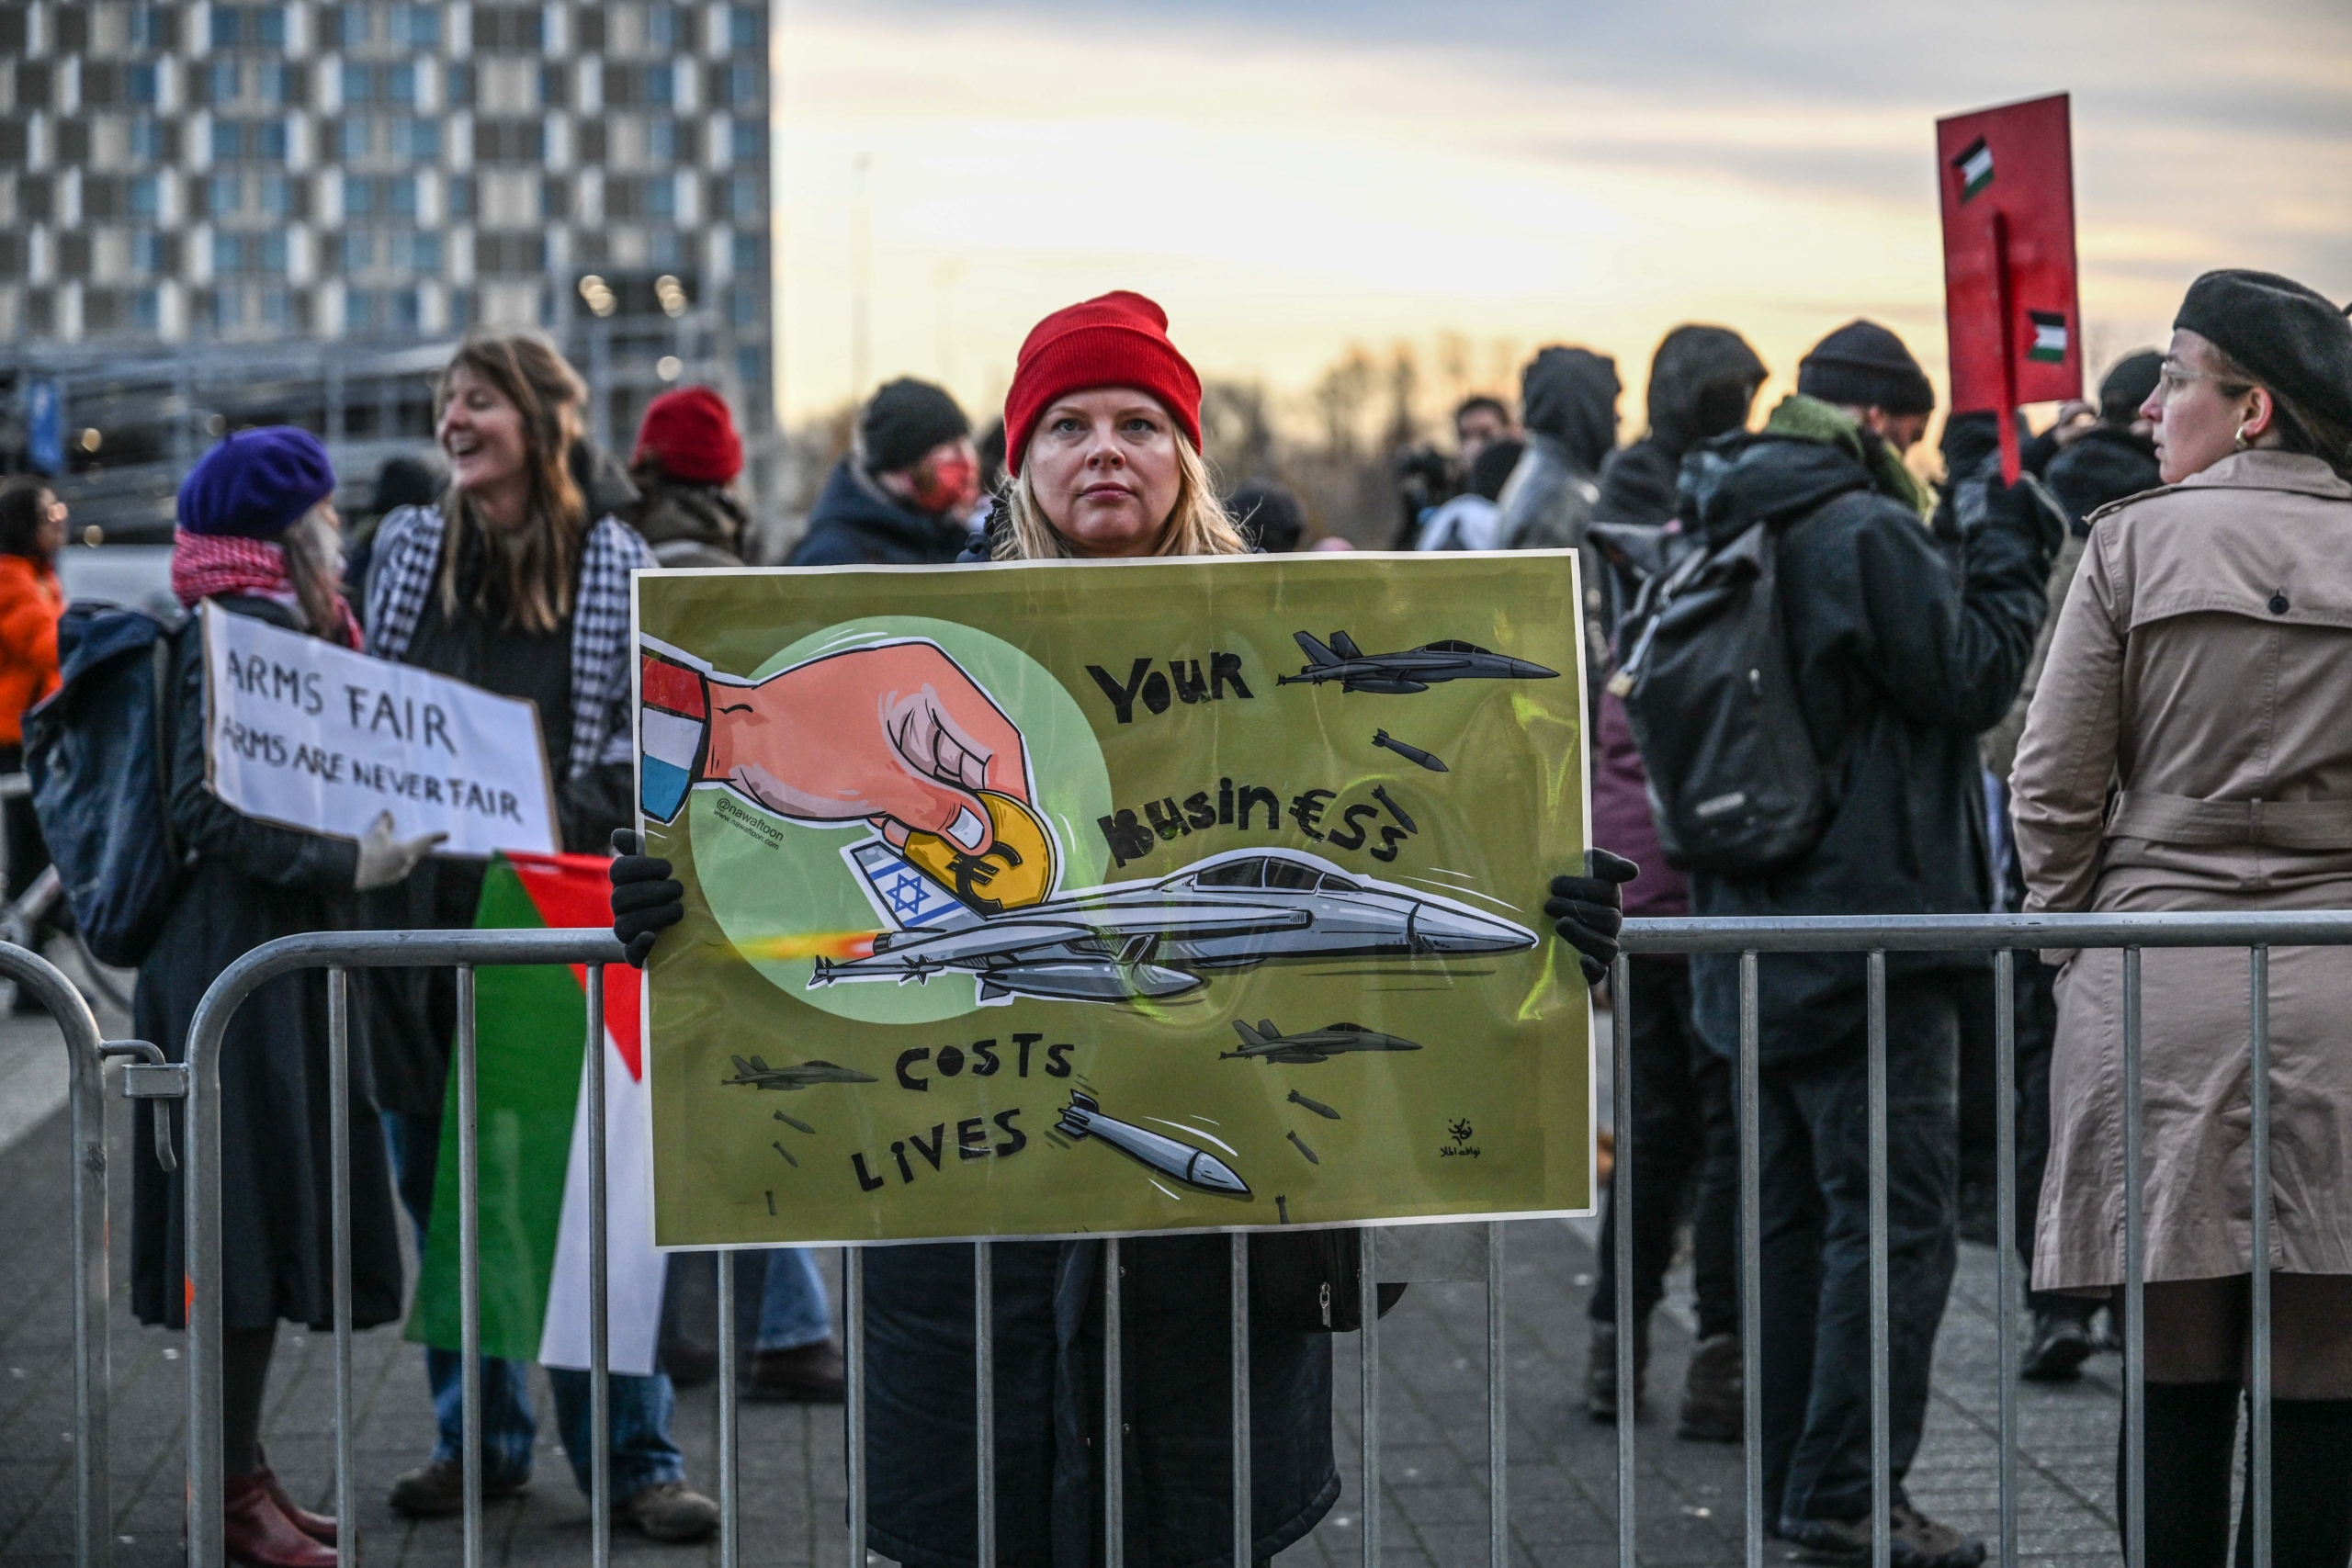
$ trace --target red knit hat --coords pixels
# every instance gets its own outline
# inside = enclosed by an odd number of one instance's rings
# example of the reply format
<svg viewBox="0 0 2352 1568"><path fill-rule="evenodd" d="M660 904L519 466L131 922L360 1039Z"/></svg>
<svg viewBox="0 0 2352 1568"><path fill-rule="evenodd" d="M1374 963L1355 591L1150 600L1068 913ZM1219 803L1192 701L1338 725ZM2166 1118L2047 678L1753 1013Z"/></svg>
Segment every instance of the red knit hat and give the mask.
<svg viewBox="0 0 2352 1568"><path fill-rule="evenodd" d="M726 401L709 388L691 387L662 393L647 405L630 465L650 461L668 476L692 483L723 485L732 480L743 468L742 447Z"/></svg>
<svg viewBox="0 0 2352 1568"><path fill-rule="evenodd" d="M1035 422L1055 400L1069 393L1100 387L1131 387L1151 393L1167 408L1196 447L1201 444L1199 376L1168 339L1166 313L1153 300L1131 291L1115 291L1050 314L1034 328L1022 345L1005 406L1006 460L1009 470L1017 476Z"/></svg>

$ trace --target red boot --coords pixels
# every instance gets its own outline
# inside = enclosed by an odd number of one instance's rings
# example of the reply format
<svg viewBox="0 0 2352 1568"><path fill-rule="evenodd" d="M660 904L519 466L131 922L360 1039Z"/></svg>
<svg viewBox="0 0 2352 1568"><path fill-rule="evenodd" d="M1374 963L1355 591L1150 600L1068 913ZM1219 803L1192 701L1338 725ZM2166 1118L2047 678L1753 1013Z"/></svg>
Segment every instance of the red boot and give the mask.
<svg viewBox="0 0 2352 1568"><path fill-rule="evenodd" d="M257 1447L256 1451L257 1468L254 1473L265 1484L271 1501L296 1529L312 1540L333 1547L337 1541L337 1522L335 1517L305 1510L294 1503Z"/></svg>
<svg viewBox="0 0 2352 1568"><path fill-rule="evenodd" d="M248 1568L336 1568L336 1551L300 1531L271 1498L272 1486L266 1470L245 1476L229 1478L224 1488L224 1540L229 1560Z"/></svg>

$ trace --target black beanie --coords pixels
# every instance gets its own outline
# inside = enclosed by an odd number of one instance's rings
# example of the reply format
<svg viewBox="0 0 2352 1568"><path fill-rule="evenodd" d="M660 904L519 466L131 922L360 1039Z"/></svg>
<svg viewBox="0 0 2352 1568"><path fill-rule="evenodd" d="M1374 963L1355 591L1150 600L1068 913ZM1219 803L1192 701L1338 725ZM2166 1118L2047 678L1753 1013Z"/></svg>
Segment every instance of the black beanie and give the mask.
<svg viewBox="0 0 2352 1568"><path fill-rule="evenodd" d="M1858 319L1826 336L1800 362L1797 389L1802 394L1843 406L1881 408L1893 414L1926 414L1935 408L1935 394L1922 369L1895 333L1873 322Z"/></svg>
<svg viewBox="0 0 2352 1568"><path fill-rule="evenodd" d="M2352 326L2335 304L2306 287L2278 275L2234 269L2207 272L2190 286L2174 322L2175 329L2191 331L2208 339L2278 394L2339 428L2352 424Z"/></svg>
<svg viewBox="0 0 2352 1568"><path fill-rule="evenodd" d="M1306 529L1306 520L1303 506L1294 492L1278 483L1254 479L1238 488L1225 502L1225 509L1246 537L1263 553L1292 553L1297 549Z"/></svg>
<svg viewBox="0 0 2352 1568"><path fill-rule="evenodd" d="M2138 418L2138 410L2154 391L2159 378L2164 355L2154 349L2145 349L2125 356L2109 369L2098 389L2099 416L2104 423L2126 428Z"/></svg>
<svg viewBox="0 0 2352 1568"><path fill-rule="evenodd" d="M872 472L886 473L910 468L933 447L968 434L971 428L965 414L950 394L939 387L911 378L900 378L879 388L862 412L857 435L865 464Z"/></svg>

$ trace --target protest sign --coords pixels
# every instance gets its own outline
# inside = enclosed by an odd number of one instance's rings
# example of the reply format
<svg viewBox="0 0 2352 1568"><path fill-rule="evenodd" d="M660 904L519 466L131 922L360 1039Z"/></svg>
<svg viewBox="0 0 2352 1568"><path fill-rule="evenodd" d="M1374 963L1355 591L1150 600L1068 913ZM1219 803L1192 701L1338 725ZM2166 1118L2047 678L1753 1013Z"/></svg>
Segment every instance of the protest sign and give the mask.
<svg viewBox="0 0 2352 1568"><path fill-rule="evenodd" d="M381 812L390 810L401 839L439 830L449 835L440 852L480 857L500 850L553 852L555 816L535 705L420 670L367 657L331 643L227 612L208 602L200 611L207 663L207 783L223 802L244 815L321 834L359 838Z"/></svg>
<svg viewBox="0 0 2352 1568"><path fill-rule="evenodd" d="M1937 129L1953 412L1994 412L1998 415L2006 480L2016 482L2018 458L2013 414L2020 404L2080 397L2083 381L2068 96L2064 94L1940 119Z"/></svg>
<svg viewBox="0 0 2352 1568"><path fill-rule="evenodd" d="M1593 1192L1589 998L1576 963L1541 913L1551 874L1581 868L1587 833L1582 678L1572 551L637 574L640 798L650 851L674 863L688 912L654 949L646 983L656 1240L663 1246L741 1246L1422 1221L1587 1211Z"/></svg>

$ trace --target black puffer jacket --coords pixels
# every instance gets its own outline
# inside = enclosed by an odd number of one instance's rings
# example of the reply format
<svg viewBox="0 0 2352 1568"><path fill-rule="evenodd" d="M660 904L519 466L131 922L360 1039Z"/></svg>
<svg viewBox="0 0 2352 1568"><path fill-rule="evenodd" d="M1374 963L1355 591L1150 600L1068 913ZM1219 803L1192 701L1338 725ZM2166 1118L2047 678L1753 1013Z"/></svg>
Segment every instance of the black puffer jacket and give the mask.
<svg viewBox="0 0 2352 1568"><path fill-rule="evenodd" d="M1869 472L1844 448L1807 440L1741 434L1706 447L1687 465L1679 506L1711 545L1728 541L1758 520L1782 522L1777 553L1787 637L1804 723L1829 772L1836 802L1826 836L1807 859L1763 878L1692 877L1693 913L1713 917L1982 912L1992 907L1977 735L2001 719L2018 689L2044 609L2050 539L2034 521L1996 509L1961 545L1957 568L1909 506L1873 491ZM1761 961L1760 1034L1764 1060L1792 1060L1840 1038L1864 998L1865 959L1859 954L1768 955ZM1724 953L1692 958L1697 1022L1711 1046L1732 1055L1739 1039L1737 956ZM1983 954L1892 954L1890 977L1984 966Z"/></svg>
<svg viewBox="0 0 2352 1568"><path fill-rule="evenodd" d="M2085 518L2103 505L2158 487L2163 481L2152 443L2114 425L2100 424L2087 431L2051 459L2043 474L2047 484L2065 508L2076 531L2087 533Z"/></svg>
<svg viewBox="0 0 2352 1568"><path fill-rule="evenodd" d="M1677 328L1663 339L1652 362L1646 394L1649 430L1639 441L1612 454L1601 468L1594 518L1606 523L1661 524L1675 516L1679 466L1686 453L1699 442L1728 433L1745 423L1753 393L1768 373L1765 365L1738 333L1721 327L1690 325Z"/></svg>
<svg viewBox="0 0 2352 1568"><path fill-rule="evenodd" d="M808 532L786 563L794 566L945 564L956 561L970 541L971 532L960 519L920 512L887 492L858 467L854 458L843 458L832 470L811 514Z"/></svg>

